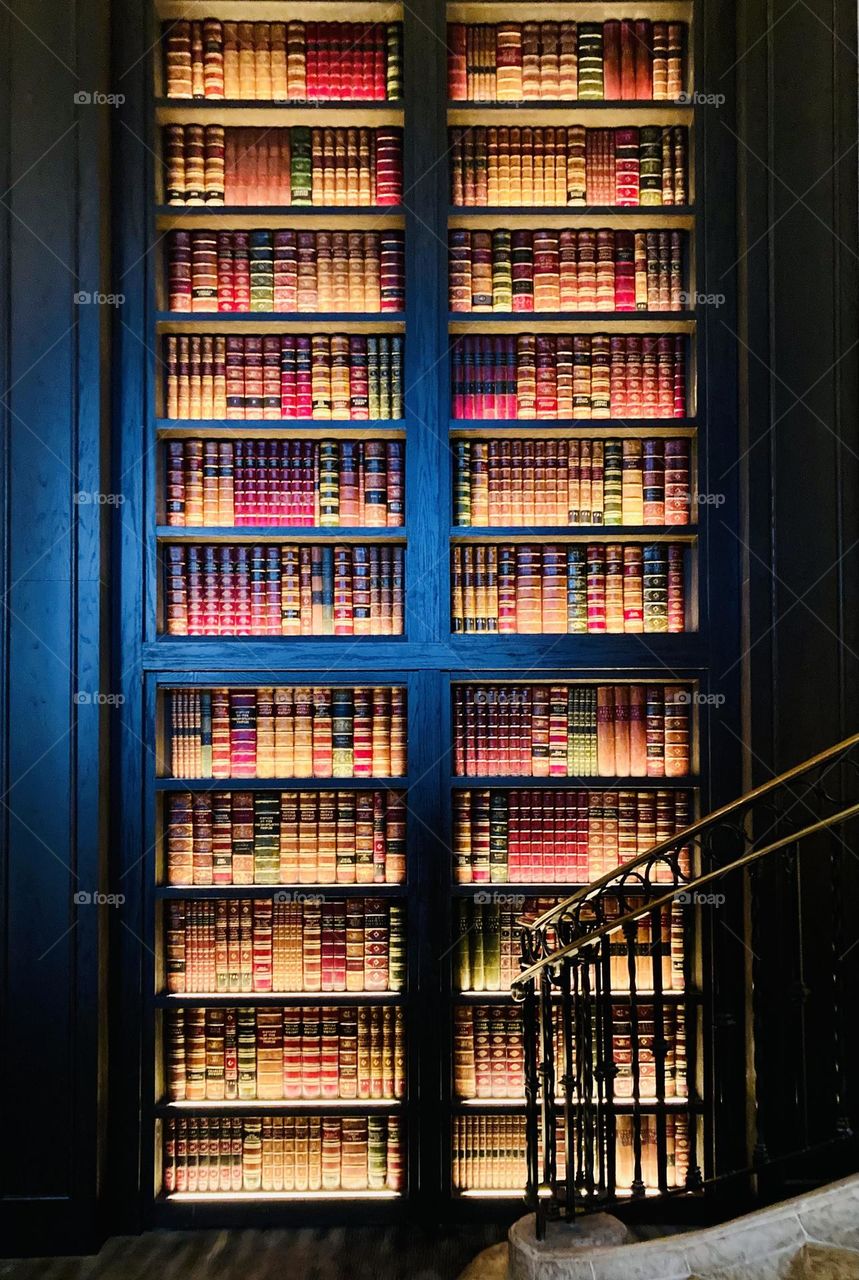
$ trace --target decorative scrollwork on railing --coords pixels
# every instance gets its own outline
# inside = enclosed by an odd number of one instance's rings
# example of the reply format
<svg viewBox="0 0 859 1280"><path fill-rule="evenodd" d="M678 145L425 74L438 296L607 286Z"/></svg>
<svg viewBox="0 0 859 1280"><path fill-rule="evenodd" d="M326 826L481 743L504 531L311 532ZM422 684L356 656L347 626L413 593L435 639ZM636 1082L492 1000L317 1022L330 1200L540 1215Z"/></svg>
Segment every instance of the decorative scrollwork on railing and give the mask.
<svg viewBox="0 0 859 1280"><path fill-rule="evenodd" d="M525 1198L536 1208L539 1233L550 1215L567 1216L626 1197L699 1191L712 1164L703 1147L704 1100L700 1090L704 995L698 969L700 902L719 898L718 887L729 876L778 858L792 875L800 845L821 833L832 832L859 813L845 796L859 789L859 738L858 734L754 790L606 874L533 920L520 920L521 972L512 985L512 998L523 1006L528 1187ZM844 1132L844 1081L839 1078L838 1124ZM832 983L839 1009L844 1004L836 975Z"/></svg>

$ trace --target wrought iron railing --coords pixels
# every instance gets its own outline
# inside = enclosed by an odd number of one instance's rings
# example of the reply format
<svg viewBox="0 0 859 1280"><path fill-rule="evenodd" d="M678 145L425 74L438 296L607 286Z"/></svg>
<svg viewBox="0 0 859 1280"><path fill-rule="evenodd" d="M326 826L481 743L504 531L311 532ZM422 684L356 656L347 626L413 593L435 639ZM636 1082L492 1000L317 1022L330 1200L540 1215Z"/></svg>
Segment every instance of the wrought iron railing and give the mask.
<svg viewBox="0 0 859 1280"><path fill-rule="evenodd" d="M513 998L522 1004L525 1058L527 1201L536 1211L540 1237L547 1221L654 1195L691 1195L743 1174L759 1196L767 1167L852 1136L847 1087L855 1017L846 988L859 928L846 928L845 877L859 858L849 843L849 824L859 813L859 762L857 734L739 798L608 874L532 921L522 921L522 971L513 984ZM722 1130L732 1124L742 1130L741 1141L727 1141ZM835 1176L824 1161L817 1176Z"/></svg>

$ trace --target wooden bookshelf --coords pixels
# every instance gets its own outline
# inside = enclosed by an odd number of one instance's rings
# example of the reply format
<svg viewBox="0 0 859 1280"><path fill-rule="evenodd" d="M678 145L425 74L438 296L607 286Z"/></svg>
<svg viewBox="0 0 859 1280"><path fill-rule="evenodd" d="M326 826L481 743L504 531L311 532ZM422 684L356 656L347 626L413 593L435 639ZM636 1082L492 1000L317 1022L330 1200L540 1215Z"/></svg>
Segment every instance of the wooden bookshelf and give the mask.
<svg viewBox="0 0 859 1280"><path fill-rule="evenodd" d="M143 693L127 708L122 751L132 872L141 878L142 998L139 1070L143 1103L140 1164L147 1225L503 1218L516 1215L522 1188L457 1188L453 1180L451 1126L456 1115L518 1111L519 1099L457 1098L452 1075L452 1015L455 1005L510 1004L507 991L459 991L450 951L457 905L492 893L557 901L582 881L456 884L452 864L452 798L465 789L689 792L697 813L719 796L711 786L706 704L692 706L691 773L679 778L456 776L453 771L453 696L459 683L575 684L677 683L703 694L718 686L711 595L730 576L712 566L730 544L715 509L693 508L689 525L464 526L454 523L452 444L458 440L686 439L693 493L706 492L731 462L725 439L732 409L705 385L707 317L699 309L670 312L452 313L448 296L448 230L516 229L681 230L689 241L687 289L706 284L706 242L702 230L711 160L697 135L705 107L672 102L532 101L521 104L449 101L445 22L596 21L629 16L691 23L690 76L701 63L703 37L692 1L539 0L533 9L503 0L403 6L372 0L154 0L148 28L149 97L138 127L150 144L148 173L131 175L128 197L147 217L126 223L139 292L128 314L138 349L123 365L122 455L135 515L135 535L123 545L123 663L142 678ZM375 897L402 906L406 921L403 991L169 994L164 987L163 920L172 902L247 899L257 904L291 891L347 902ZM404 1098L169 1101L164 1090L163 1023L177 1009L363 1005L403 1008L406 1037ZM380 637L166 635L161 553L185 544L290 544L405 545L405 635ZM407 791L405 883L169 884L165 872L165 812L177 793ZM408 761L405 777L172 778L164 700L171 690L301 686L400 687L406 689ZM450 549L500 543L679 543L687 565L687 625L684 634L451 634ZM402 526L177 526L166 523L163 451L174 440L398 440L405 444L405 514ZM403 412L395 419L167 418L161 336L316 334L399 335L403 337ZM682 335L687 342L688 411L684 418L466 420L451 415L451 343L461 336L525 334ZM165 237L174 231L405 230L405 311L394 313L172 312L166 309ZM167 99L157 38L160 23L209 17L222 21L403 22L403 98L395 101L309 103ZM450 203L448 125L570 126L597 128L678 124L690 128L688 203L674 206L458 207ZM403 196L390 206L165 204L161 130L165 124L403 128ZM166 1123L192 1117L305 1117L327 1113L350 1117L396 1115L403 1130L403 1184L399 1189L164 1193L160 1174ZM701 1091L671 1106L706 1107Z"/></svg>

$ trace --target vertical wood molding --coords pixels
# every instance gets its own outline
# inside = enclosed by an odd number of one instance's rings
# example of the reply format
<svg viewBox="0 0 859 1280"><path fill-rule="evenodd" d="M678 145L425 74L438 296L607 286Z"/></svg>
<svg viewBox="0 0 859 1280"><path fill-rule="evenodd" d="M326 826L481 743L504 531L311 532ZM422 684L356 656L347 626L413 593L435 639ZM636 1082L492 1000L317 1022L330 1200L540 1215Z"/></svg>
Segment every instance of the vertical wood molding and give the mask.
<svg viewBox="0 0 859 1280"><path fill-rule="evenodd" d="M5 421L3 598L4 702L2 775L3 992L0 1033L4 1046L1 1089L5 1154L0 1204L5 1253L89 1247L96 1240L103 1068L101 940L106 910L96 899L105 890L102 777L110 691L104 682L103 609L105 506L103 499L107 311L99 302L82 303L79 294L109 293L103 227L109 107L76 101L76 94L106 92L107 9L95 0L71 6L48 0L39 6L17 5L4 14L4 84L8 93L2 193L5 359L1 404Z"/></svg>

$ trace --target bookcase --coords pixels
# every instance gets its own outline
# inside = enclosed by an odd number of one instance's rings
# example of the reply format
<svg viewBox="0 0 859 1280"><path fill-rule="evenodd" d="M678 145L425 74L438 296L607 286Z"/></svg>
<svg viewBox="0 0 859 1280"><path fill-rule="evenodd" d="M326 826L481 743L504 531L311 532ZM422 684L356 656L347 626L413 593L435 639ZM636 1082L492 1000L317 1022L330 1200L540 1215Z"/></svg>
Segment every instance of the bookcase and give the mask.
<svg viewBox="0 0 859 1280"><path fill-rule="evenodd" d="M124 817L119 854L137 913L118 941L123 993L136 1016L118 1051L139 1089L123 1103L140 1136L126 1163L145 1221L163 1224L501 1213L513 1209L524 1184L520 1032L506 988L516 963L516 923L732 793L734 763L711 770L709 713L737 717L733 377L730 334L701 305L710 237L730 238L731 211L706 205L708 190L730 191L725 145L694 95L712 35L697 0L516 3L359 0L157 0L118 37L135 58L136 132L119 142L124 199L117 232L131 317L116 353L124 509L117 620L123 702L117 748ZM700 1130L699 1161L712 1141L714 1047L706 1036L685 1051L688 1087L660 1109L659 1144L681 1114ZM707 939L694 964L696 1001L708 999Z"/></svg>

